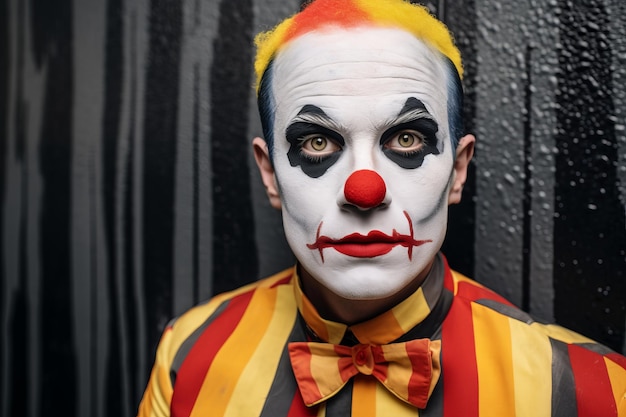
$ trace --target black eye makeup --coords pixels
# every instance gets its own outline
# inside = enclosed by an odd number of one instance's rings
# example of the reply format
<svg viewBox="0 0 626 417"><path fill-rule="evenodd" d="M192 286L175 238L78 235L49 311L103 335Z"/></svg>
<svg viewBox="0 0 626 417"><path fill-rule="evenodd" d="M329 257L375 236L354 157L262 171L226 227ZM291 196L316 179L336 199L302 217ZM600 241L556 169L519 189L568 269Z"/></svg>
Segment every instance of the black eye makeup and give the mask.
<svg viewBox="0 0 626 417"><path fill-rule="evenodd" d="M407 169L415 169L422 165L425 157L430 154L438 155L442 151L437 147L438 141L436 135L439 126L427 110L422 102L412 97L407 100L397 119L396 124L383 133L380 140L380 144L383 152L388 158L401 167Z"/></svg>
<svg viewBox="0 0 626 417"><path fill-rule="evenodd" d="M327 170L339 160L345 146L345 140L339 132L340 126L320 108L310 104L304 106L285 131L285 136L290 145L287 156L291 166L295 167L299 166L306 175L313 178L317 178L325 174ZM420 100L410 96L406 101L404 106L397 116L389 123L390 127L381 135L380 142L381 149L385 156L401 167L407 169L415 169L422 165L425 157L430 154L440 155L443 145L439 146L437 137L438 127L437 123Z"/></svg>
<svg viewBox="0 0 626 417"><path fill-rule="evenodd" d="M291 167L299 166L305 174L313 178L317 178L321 176L338 160L345 145L343 137L334 130L325 126L332 126L336 124L319 108L312 105L306 105L301 110L293 123L288 126L285 133L286 139L291 144L287 154Z"/></svg>

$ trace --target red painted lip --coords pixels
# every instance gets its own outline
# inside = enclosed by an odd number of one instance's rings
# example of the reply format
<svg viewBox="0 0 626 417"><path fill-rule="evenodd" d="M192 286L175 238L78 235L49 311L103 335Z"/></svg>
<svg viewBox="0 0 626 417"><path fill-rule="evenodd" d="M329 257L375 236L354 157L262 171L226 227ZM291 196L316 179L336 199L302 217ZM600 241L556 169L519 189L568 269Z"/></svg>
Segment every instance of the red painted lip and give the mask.
<svg viewBox="0 0 626 417"><path fill-rule="evenodd" d="M394 228L391 235L378 230L371 231L366 235L355 233L345 236L339 239L334 239L320 234L322 223L318 226L316 241L311 244L307 244L308 249L319 250L323 262L324 260L323 249L328 248L332 248L345 255L358 258L372 258L386 254L397 246L407 247L409 260L411 260L413 247L417 247L433 240L415 240L413 234L413 229L411 220L406 210L404 213L410 228L410 235L400 234Z"/></svg>

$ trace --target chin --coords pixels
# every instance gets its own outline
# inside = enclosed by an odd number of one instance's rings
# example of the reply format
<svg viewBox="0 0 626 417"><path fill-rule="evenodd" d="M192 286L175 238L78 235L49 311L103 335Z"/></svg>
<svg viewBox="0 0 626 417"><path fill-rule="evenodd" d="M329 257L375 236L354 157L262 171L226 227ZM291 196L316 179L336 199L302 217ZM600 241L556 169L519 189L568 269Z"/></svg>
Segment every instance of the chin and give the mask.
<svg viewBox="0 0 626 417"><path fill-rule="evenodd" d="M388 270L369 267L364 268L354 267L350 270L320 278L317 279L321 284L340 297L351 300L372 300L389 298L395 295L409 285L419 273L419 271L395 271L391 272Z"/></svg>

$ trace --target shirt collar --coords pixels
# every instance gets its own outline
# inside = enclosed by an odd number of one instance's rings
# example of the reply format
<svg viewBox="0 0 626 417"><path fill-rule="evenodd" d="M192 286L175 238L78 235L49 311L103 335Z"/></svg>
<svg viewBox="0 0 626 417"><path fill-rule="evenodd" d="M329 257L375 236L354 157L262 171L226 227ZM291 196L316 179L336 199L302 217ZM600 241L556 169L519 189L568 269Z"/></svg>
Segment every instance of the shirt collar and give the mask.
<svg viewBox="0 0 626 417"><path fill-rule="evenodd" d="M294 269L293 285L297 305L301 316L305 322L308 330L315 337L329 343L340 344L347 334L353 334L359 343L380 345L389 343L401 337L424 321L441 298L445 268L443 256L438 254L429 273L421 286L414 293L391 309L369 320L350 326L322 318L315 308L302 291L297 273L297 268Z"/></svg>

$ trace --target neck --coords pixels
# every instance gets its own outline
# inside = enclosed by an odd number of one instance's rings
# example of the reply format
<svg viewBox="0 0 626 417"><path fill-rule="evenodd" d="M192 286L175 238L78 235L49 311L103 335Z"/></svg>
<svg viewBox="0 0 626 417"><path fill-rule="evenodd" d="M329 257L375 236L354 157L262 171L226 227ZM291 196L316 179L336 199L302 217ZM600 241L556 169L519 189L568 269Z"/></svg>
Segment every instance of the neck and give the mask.
<svg viewBox="0 0 626 417"><path fill-rule="evenodd" d="M388 297L376 299L347 299L336 294L321 284L309 273L304 268L300 267L299 272L302 286L302 290L312 304L314 305L321 317L333 321L342 323L347 325L351 325L365 321L377 316L392 308L404 300L416 291L421 286L431 269L434 262L434 258L425 269L419 274L406 286L396 293Z"/></svg>

